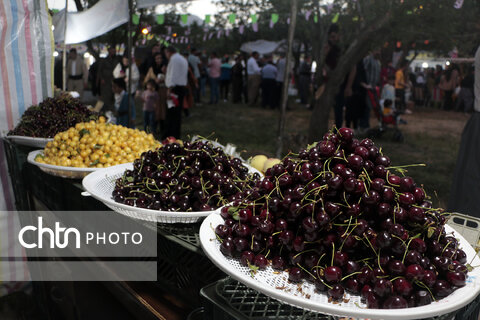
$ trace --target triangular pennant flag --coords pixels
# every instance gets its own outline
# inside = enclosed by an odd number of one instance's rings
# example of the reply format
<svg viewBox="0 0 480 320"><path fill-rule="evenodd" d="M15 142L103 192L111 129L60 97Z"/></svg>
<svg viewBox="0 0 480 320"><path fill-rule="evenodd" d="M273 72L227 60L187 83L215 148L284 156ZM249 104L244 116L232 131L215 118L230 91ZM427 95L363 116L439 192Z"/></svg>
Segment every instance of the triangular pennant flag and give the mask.
<svg viewBox="0 0 480 320"><path fill-rule="evenodd" d="M307 22L309 20L311 13L312 15L312 10L307 10L305 14L305 18Z"/></svg>
<svg viewBox="0 0 480 320"><path fill-rule="evenodd" d="M164 14L160 14L159 16L158 14L156 18L157 24L162 25L163 25L165 21L165 17Z"/></svg>
<svg viewBox="0 0 480 320"><path fill-rule="evenodd" d="M220 39L222 32L222 30L219 30L217 33L217 39Z"/></svg>
<svg viewBox="0 0 480 320"><path fill-rule="evenodd" d="M271 22L274 24L278 22L279 16L278 14L274 13L271 15Z"/></svg>
<svg viewBox="0 0 480 320"><path fill-rule="evenodd" d="M234 13L230 14L228 17L229 21L230 24L234 24L236 19L236 14L232 14Z"/></svg>
<svg viewBox="0 0 480 320"><path fill-rule="evenodd" d="M213 37L214 33L213 32L209 34L208 39L211 39Z"/></svg>
<svg viewBox="0 0 480 320"><path fill-rule="evenodd" d="M132 22L134 25L138 25L139 23L139 16L137 14L133 14L135 15L132 15Z"/></svg>
<svg viewBox="0 0 480 320"><path fill-rule="evenodd" d="M290 16L287 20L287 24L289 25L291 21L290 18Z"/></svg>
<svg viewBox="0 0 480 320"><path fill-rule="evenodd" d="M227 36L228 37L230 33L230 30L228 29L226 30L225 31L225 36Z"/></svg>
<svg viewBox="0 0 480 320"><path fill-rule="evenodd" d="M327 5L327 13L330 14L330 13L333 8L333 3L332 5L331 3Z"/></svg>
<svg viewBox="0 0 480 320"><path fill-rule="evenodd" d="M181 21L183 24L187 24L188 20L188 14L182 14L181 17Z"/></svg>
<svg viewBox="0 0 480 320"><path fill-rule="evenodd" d="M258 23L253 23L252 26L252 28L254 32L258 32Z"/></svg>
<svg viewBox="0 0 480 320"><path fill-rule="evenodd" d="M173 27L169 26L167 28L167 33L170 34L171 34L172 30L172 28Z"/></svg>
<svg viewBox="0 0 480 320"><path fill-rule="evenodd" d="M463 5L464 0L456 0L456 1L454 5L455 10L456 9L460 9Z"/></svg>
<svg viewBox="0 0 480 320"><path fill-rule="evenodd" d="M239 33L242 34L244 33L244 30L245 26L244 25L240 25L239 28Z"/></svg>
<svg viewBox="0 0 480 320"><path fill-rule="evenodd" d="M203 38L203 42L205 42L207 39L207 34L204 34Z"/></svg>
<svg viewBox="0 0 480 320"><path fill-rule="evenodd" d="M270 28L273 28L274 24L272 20L270 20L269 25Z"/></svg>
<svg viewBox="0 0 480 320"><path fill-rule="evenodd" d="M332 19L332 23L337 23L339 18L339 13L336 13L334 17Z"/></svg>
<svg viewBox="0 0 480 320"><path fill-rule="evenodd" d="M206 14L208 15L205 15L205 22L206 24L210 23L211 19L211 15L210 14Z"/></svg>
<svg viewBox="0 0 480 320"><path fill-rule="evenodd" d="M251 17L252 22L253 24L257 23L258 19L258 16L256 14L252 14Z"/></svg>
<svg viewBox="0 0 480 320"><path fill-rule="evenodd" d="M318 16L316 13L314 16L314 19L313 19L315 23L318 23L319 19L318 20Z"/></svg>

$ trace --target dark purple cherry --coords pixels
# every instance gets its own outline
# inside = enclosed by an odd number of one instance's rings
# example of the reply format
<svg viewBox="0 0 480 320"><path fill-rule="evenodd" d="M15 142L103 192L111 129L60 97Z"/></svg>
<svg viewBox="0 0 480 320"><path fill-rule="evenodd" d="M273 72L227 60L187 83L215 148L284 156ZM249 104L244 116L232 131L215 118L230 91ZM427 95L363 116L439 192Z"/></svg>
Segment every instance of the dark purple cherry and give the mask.
<svg viewBox="0 0 480 320"><path fill-rule="evenodd" d="M383 308L386 309L398 309L407 308L408 306L407 300L400 296L390 296L384 301L383 306Z"/></svg>
<svg viewBox="0 0 480 320"><path fill-rule="evenodd" d="M327 291L328 296L337 301L342 299L344 294L344 289L342 285L338 284L334 284L331 289L330 287Z"/></svg>
<svg viewBox="0 0 480 320"><path fill-rule="evenodd" d="M442 298L447 296L451 294L453 290L452 290L451 286L448 281L444 280L437 280L433 288L434 293L436 297Z"/></svg>
<svg viewBox="0 0 480 320"><path fill-rule="evenodd" d="M451 272L447 273L447 279L448 281L452 286L461 287L465 286L466 282L466 274L462 272Z"/></svg>
<svg viewBox="0 0 480 320"><path fill-rule="evenodd" d="M330 266L325 268L324 273L325 281L328 283L337 283L341 281L342 275L342 270L338 267L334 266Z"/></svg>
<svg viewBox="0 0 480 320"><path fill-rule="evenodd" d="M390 161L389 157L382 155L381 155L376 158L375 163L377 165L381 165L385 167L389 167L391 162Z"/></svg>
<svg viewBox="0 0 480 320"><path fill-rule="evenodd" d="M252 264L254 259L255 255L253 252L249 251L246 251L242 252L240 257L240 261L242 265L247 267L250 264Z"/></svg>
<svg viewBox="0 0 480 320"><path fill-rule="evenodd" d="M410 282L407 280L403 278L397 278L393 283L393 287L395 292L399 295L405 297L409 296L412 293L413 289L413 288Z"/></svg>
<svg viewBox="0 0 480 320"><path fill-rule="evenodd" d="M265 255L261 254L257 254L255 257L253 262L255 266L259 267L259 269L265 269L268 264L268 260L266 259Z"/></svg>

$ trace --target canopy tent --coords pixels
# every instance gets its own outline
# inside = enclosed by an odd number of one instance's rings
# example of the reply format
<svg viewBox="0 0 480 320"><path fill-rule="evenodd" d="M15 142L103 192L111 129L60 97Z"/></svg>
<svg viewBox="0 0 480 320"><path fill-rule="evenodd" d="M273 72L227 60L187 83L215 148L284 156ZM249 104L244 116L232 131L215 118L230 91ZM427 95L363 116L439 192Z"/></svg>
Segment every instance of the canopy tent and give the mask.
<svg viewBox="0 0 480 320"><path fill-rule="evenodd" d="M102 0L87 10L79 12L69 12L65 20L65 9L58 12L53 16L52 21L54 28L54 38L56 43L65 41L66 44L71 44L80 43L102 35L119 26L129 21L128 0ZM65 38L65 21L68 26Z"/></svg>
<svg viewBox="0 0 480 320"><path fill-rule="evenodd" d="M257 41L247 42L242 44L240 48L240 50L247 53L251 53L255 51L262 55L273 54L271 53L278 52L280 48L282 48L284 53L285 49L285 41L280 41L274 42L276 41L260 40L255 40Z"/></svg>

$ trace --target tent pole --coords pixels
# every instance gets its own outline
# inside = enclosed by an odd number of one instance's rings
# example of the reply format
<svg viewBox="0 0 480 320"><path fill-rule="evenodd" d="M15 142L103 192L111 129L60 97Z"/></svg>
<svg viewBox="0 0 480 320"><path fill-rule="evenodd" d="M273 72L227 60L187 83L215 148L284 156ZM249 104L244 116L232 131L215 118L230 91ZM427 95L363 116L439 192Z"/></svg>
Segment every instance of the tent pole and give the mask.
<svg viewBox="0 0 480 320"><path fill-rule="evenodd" d="M130 95L131 93L132 79L131 81L132 73L132 63L133 65L132 56L132 33L131 29L132 25L133 3L133 0L128 0L129 10L128 30L127 57L129 62L128 71L129 76L128 77L127 89L128 97L128 127L130 127L131 122L132 118L131 105L130 107L131 97Z"/></svg>
<svg viewBox="0 0 480 320"><path fill-rule="evenodd" d="M289 76L292 57L292 52L293 42L295 31L297 14L298 6L298 0L291 0L291 13L289 29L288 34L288 47L286 57L286 64L284 72L284 78L282 90L281 103L281 112L278 126L277 143L276 157L279 158L281 157L283 150L283 139L285 128L286 109L287 107L288 98Z"/></svg>
<svg viewBox="0 0 480 320"><path fill-rule="evenodd" d="M65 3L64 25L64 40L63 44L62 63L62 88L65 92L67 89L67 65L66 58L67 60L66 47L67 26L68 5L68 0L66 0Z"/></svg>

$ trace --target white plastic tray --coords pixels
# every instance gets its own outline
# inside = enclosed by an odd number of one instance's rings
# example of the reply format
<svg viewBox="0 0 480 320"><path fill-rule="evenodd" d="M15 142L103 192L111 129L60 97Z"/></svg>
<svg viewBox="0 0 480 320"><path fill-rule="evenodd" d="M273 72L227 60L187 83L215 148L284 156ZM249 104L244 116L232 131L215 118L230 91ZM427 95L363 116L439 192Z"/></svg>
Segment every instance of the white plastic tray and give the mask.
<svg viewBox="0 0 480 320"><path fill-rule="evenodd" d="M9 135L11 136L6 136L6 138L17 144L27 146L33 147L44 148L48 142L53 141L53 138L43 138L29 137L23 136Z"/></svg>
<svg viewBox="0 0 480 320"><path fill-rule="evenodd" d="M37 166L43 171L49 174L65 178L77 179L81 179L90 173L100 169L101 168L81 168L75 167L59 166L41 163L34 160L38 154L43 154L43 150L37 150L29 153L27 159L28 162Z"/></svg>
<svg viewBox="0 0 480 320"><path fill-rule="evenodd" d="M133 170L133 164L129 163L102 169L92 173L85 177L82 182L83 186L88 193L95 198L100 201L113 210L124 215L137 219L162 223L194 223L203 218L217 211L188 212L164 211L140 208L119 203L113 200L112 195L115 185L115 181L122 176L126 169Z"/></svg>
<svg viewBox="0 0 480 320"><path fill-rule="evenodd" d="M223 223L223 218L215 213L207 217L202 223L199 236L202 247L207 256L222 270L233 278L258 291L277 300L300 308L331 315L361 318L393 320L420 319L451 313L470 303L480 292L480 271L478 267L469 273L466 286L457 290L447 297L431 304L420 307L391 310L383 309L367 309L365 304L361 303L359 296L347 294L348 303L342 302L338 304L329 303L327 295L315 292L315 286L304 281L301 285L301 291L297 290L299 285L288 282L288 274L285 272L274 274L274 270L269 266L265 270L259 271L252 277L249 268L242 266L238 260L224 256L219 249L220 244L215 235L214 230L216 226ZM455 236L459 239L461 248L466 252L468 261L472 260L475 255L475 251L462 236L455 232ZM476 266L480 265L480 260L477 255L471 265ZM444 227L448 233L454 230L448 225Z"/></svg>

